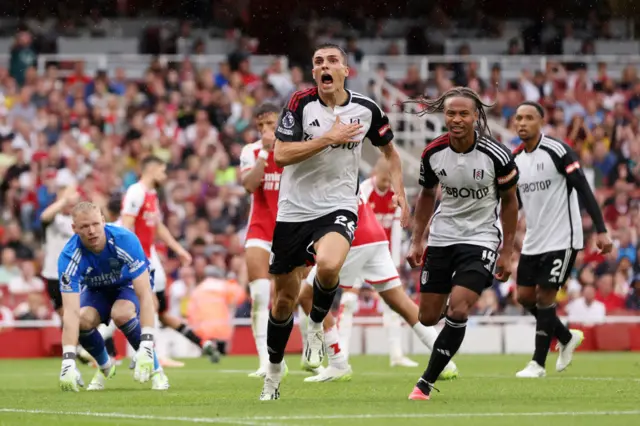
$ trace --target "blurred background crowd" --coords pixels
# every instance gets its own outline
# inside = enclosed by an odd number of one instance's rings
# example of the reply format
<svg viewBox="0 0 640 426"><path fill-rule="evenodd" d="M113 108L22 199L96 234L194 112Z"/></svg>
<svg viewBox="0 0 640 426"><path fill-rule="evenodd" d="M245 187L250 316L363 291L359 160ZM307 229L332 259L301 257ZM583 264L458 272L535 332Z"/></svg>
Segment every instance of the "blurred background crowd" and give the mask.
<svg viewBox="0 0 640 426"><path fill-rule="evenodd" d="M282 106L294 91L310 87L310 58L315 42L338 39L348 53L353 72L348 85L378 100L390 114L401 113L393 100L424 95L434 97L453 86L466 84L494 105L488 112L498 138L512 149L519 144L512 122L515 106L524 99L542 103L546 112L545 132L568 143L582 157L583 169L600 203L617 249L603 257L594 248L590 219L585 215L586 247L559 299L564 313L572 320L597 323L607 315L640 313L640 254L637 247L640 230L640 79L634 61L625 66L603 59L525 61L516 68L499 61L483 64L475 55L597 54L603 43L635 43L631 17L621 25L615 11L624 1L593 1L580 10L539 8L533 18L496 18L501 2L451 1L453 5L425 6L430 2L410 1L393 14L394 2L387 2L378 13L398 19L385 19L360 7L349 8L350 1L331 11L298 7L289 11L279 37L269 32L278 25L260 25L260 12L266 19L287 8L276 1L269 10L241 1L191 1L188 8L176 7L174 2L116 1L102 0L85 7L61 0L53 11L47 3L37 1L29 11L10 11L0 27L7 40L7 57L0 69L0 319L48 319L53 315L39 275L43 258L40 214L65 187L75 186L81 197L105 206L111 195L122 192L136 180L141 158L152 153L169 163L169 179L159 193L165 222L171 231L195 256L192 267L181 267L170 251L158 246L171 283L166 293L171 311L188 318L190 295L206 278L211 265L223 270L226 279L244 288L247 283L242 244L251 200L239 182L239 156L243 145L259 139L252 115L254 107L266 101ZM63 39L121 39L131 32L131 21L152 23L136 27L137 53L182 55L169 61L160 56L139 56L136 63L141 72L109 62L95 67L78 55L42 58L47 54L68 54L61 46ZM525 315L515 298L515 273L509 282L497 284L484 293L476 309L476 315ZM377 57L455 53L456 57L430 61L426 68L410 61L378 61ZM237 317L249 317L248 298L233 296L223 303ZM379 314L372 301L377 297L369 288L361 293L362 315ZM402 270L407 291L415 295L418 271ZM214 67L199 59L200 55L224 52L225 58ZM260 54L282 54L258 67L253 67ZM164 17L162 23L148 13L150 4ZM225 51L211 52L214 38ZM410 142L423 148L429 137ZM417 186L415 175L406 184ZM490 47L488 38L502 47ZM400 119L398 127L410 125ZM399 140L408 149L408 140Z"/></svg>

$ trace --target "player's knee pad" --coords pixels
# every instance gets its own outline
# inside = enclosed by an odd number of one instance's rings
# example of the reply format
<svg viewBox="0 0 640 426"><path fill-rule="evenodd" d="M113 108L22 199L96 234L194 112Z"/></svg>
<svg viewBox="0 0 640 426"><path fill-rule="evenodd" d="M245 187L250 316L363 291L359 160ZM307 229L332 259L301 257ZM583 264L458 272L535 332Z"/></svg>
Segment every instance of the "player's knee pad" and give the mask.
<svg viewBox="0 0 640 426"><path fill-rule="evenodd" d="M358 298L357 294L350 292L344 292L341 297L340 305L341 303L344 313L354 314L358 309Z"/></svg>
<svg viewBox="0 0 640 426"><path fill-rule="evenodd" d="M255 280L249 284L250 290L250 294L252 302L254 309L267 309L270 301L271 283L270 279L259 279Z"/></svg>

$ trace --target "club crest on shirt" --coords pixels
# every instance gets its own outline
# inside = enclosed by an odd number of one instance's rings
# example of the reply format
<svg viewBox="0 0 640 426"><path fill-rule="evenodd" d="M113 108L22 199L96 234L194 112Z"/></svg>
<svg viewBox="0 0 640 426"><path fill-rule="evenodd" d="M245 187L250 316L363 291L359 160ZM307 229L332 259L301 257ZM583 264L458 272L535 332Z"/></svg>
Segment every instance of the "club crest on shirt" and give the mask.
<svg viewBox="0 0 640 426"><path fill-rule="evenodd" d="M480 169L473 169L473 175L475 180L477 181L481 181L484 177L484 170Z"/></svg>
<svg viewBox="0 0 640 426"><path fill-rule="evenodd" d="M350 121L351 124L360 124L360 118L351 118Z"/></svg>
<svg viewBox="0 0 640 426"><path fill-rule="evenodd" d="M288 110L282 120L282 123L284 127L284 128L289 129L293 128L295 123L295 121L293 115Z"/></svg>

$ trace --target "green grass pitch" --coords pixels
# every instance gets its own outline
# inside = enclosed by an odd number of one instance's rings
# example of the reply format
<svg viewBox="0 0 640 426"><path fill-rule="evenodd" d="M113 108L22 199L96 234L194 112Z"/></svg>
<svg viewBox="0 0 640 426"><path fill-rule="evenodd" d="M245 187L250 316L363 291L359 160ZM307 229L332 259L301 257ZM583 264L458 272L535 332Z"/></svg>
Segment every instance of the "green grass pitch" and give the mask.
<svg viewBox="0 0 640 426"><path fill-rule="evenodd" d="M423 369L388 368L388 357L364 356L351 358L355 376L350 383L303 383L306 373L299 371L299 356L289 357L290 374L282 383L280 401L257 401L262 385L261 380L248 378L247 373L258 364L254 357L231 357L214 366L203 359L187 360L184 368L166 370L171 382L171 389L165 392L151 391L149 385L134 384L126 359L104 392L62 393L58 388L59 360L0 360L0 425L86 426L97 425L148 426L205 424L279 426L301 425L308 426L331 425L365 426L380 425L406 426L436 424L475 426L529 425L600 426L640 425L640 355L628 353L587 354L577 353L572 366L564 373L555 373L555 354L550 355L547 368L548 377L541 379L516 379L513 374L524 366L529 358L524 356L463 355L456 358L461 374L457 381L437 383L440 393L434 391L431 401L408 401L407 397ZM82 366L83 377L88 384L95 370ZM427 357L415 358L426 366Z"/></svg>

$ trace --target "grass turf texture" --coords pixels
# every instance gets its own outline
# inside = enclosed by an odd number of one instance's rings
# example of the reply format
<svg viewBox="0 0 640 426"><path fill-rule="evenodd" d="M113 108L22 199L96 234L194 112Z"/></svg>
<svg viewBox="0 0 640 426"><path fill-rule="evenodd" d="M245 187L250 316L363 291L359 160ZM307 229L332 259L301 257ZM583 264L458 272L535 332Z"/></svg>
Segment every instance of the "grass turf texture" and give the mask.
<svg viewBox="0 0 640 426"><path fill-rule="evenodd" d="M146 426L207 424L252 425L421 425L443 421L449 426L554 425L604 425L640 425L640 405L637 400L640 389L640 356L629 353L588 354L577 353L572 366L563 373L555 373L555 353L549 356L546 379L515 379L514 373L524 367L529 357L511 356L464 355L456 358L461 375L457 381L436 383L440 393L434 391L430 401L408 401L407 397L423 369L388 368L388 357L364 356L352 358L353 380L348 383L303 383L307 374L299 371L299 356L287 357L291 372L281 385L281 400L258 402L263 381L246 377L258 364L253 357L228 357L215 367L204 359L187 360L184 368L167 370L172 389L163 392L151 391L150 384L141 385L133 382L127 359L119 368L115 378L107 383L108 389L101 392L62 393L58 388L59 360L0 360L0 426L26 425L67 426L75 425ZM88 384L95 370L81 366L84 381ZM426 365L427 357L414 358Z"/></svg>

